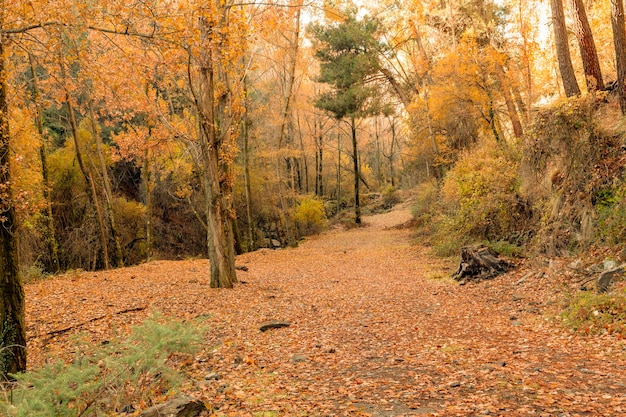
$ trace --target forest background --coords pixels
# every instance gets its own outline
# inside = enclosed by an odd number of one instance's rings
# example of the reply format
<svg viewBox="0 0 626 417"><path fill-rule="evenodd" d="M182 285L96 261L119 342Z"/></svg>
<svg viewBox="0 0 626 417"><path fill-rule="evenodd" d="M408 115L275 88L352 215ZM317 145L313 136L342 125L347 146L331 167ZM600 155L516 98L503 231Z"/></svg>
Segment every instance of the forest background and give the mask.
<svg viewBox="0 0 626 417"><path fill-rule="evenodd" d="M455 255L462 244L481 240L508 254L528 252L559 254L599 247L622 259L626 237L626 196L623 109L626 102L623 3L575 0L551 0L382 1L358 7L348 3L293 0L264 2L126 1L85 2L69 1L3 1L0 16L0 193L3 290L2 329L11 329L19 321L21 281L71 269L97 270L154 260L210 256L212 287L231 287L235 280L234 254L259 248L295 245L302 236L321 231L329 217L346 224L360 223L360 202L378 201L368 209L385 209L397 202L397 188L416 189L415 224L439 255Z"/></svg>

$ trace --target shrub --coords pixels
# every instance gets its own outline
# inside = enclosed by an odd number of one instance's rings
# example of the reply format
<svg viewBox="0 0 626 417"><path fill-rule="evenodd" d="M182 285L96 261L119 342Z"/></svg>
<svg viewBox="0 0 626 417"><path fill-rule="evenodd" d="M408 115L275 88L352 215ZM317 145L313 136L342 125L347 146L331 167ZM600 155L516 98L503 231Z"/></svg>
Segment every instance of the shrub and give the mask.
<svg viewBox="0 0 626 417"><path fill-rule="evenodd" d="M441 205L437 222L438 234L460 243L466 240L487 240L491 241L506 240L512 236L523 226L526 215L519 195L518 162L505 155L498 147L484 146L462 156L445 178L442 189Z"/></svg>
<svg viewBox="0 0 626 417"><path fill-rule="evenodd" d="M596 334L604 332L619 334L626 337L626 292L623 288L611 294L598 294L587 292L579 293L570 300L567 307L562 315L566 326L574 330L587 334Z"/></svg>
<svg viewBox="0 0 626 417"><path fill-rule="evenodd" d="M382 192L383 201L383 205L385 209L391 209L395 205L401 202L401 199L397 192L396 188L391 185L387 185Z"/></svg>
<svg viewBox="0 0 626 417"><path fill-rule="evenodd" d="M296 208L294 216L294 219L300 230L303 235L318 233L322 230L326 222L326 217L324 203L320 200L314 197L309 196L302 199Z"/></svg>
<svg viewBox="0 0 626 417"><path fill-rule="evenodd" d="M5 392L5 398L0 397L0 415L13 417L82 416L109 415L120 412L122 407L132 405L137 409L177 389L182 379L171 362L174 355L190 355L198 350L206 330L200 323L192 322L165 321L156 316L133 329L130 337L117 339L104 346L85 349L88 343L83 343L76 358L69 365L57 360L37 370L16 375L17 385L11 392Z"/></svg>

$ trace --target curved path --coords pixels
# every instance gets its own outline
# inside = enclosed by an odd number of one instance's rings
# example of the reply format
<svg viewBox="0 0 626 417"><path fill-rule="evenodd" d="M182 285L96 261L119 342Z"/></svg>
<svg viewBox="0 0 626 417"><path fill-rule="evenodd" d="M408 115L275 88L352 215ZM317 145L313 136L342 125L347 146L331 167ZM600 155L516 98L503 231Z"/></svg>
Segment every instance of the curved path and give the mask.
<svg viewBox="0 0 626 417"><path fill-rule="evenodd" d="M612 336L582 337L562 328L554 314L568 279L545 267L543 277L517 282L527 273L523 268L492 281L460 286L446 278L454 266L429 255L428 249L413 243L410 230L395 227L411 219L406 205L389 213L364 218L365 227L348 230L338 229L308 239L297 248L274 251L263 250L241 256L237 262L250 268L238 276L244 282L232 290L213 290L208 287L208 262L200 260L174 262L159 261L115 271L67 275L27 286L29 347L33 364L41 363L46 355L67 355L67 338L76 330L89 332L95 342L110 337L112 327L122 331L154 310L187 318L206 314L211 328L205 349L192 366L186 391L213 405L216 416L399 416L422 415L453 416L626 416L626 343ZM268 320L289 321L290 327L260 332L259 325ZM77 325L75 330L53 333Z"/></svg>

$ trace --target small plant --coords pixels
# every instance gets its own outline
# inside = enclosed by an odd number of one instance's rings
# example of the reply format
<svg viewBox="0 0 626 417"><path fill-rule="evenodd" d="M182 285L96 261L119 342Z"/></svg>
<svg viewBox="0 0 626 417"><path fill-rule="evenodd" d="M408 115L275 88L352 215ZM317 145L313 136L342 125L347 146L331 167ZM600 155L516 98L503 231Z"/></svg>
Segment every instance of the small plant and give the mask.
<svg viewBox="0 0 626 417"><path fill-rule="evenodd" d="M395 187L391 185L387 185L382 192L383 203L384 209L390 209L397 204L401 202L401 199Z"/></svg>
<svg viewBox="0 0 626 417"><path fill-rule="evenodd" d="M143 408L176 390L182 379L180 374L172 365L173 358L192 354L198 350L206 330L201 324L194 322L167 321L157 315L133 329L131 335L124 339L118 339L104 346L83 349L88 343L82 343L76 358L68 365L58 360L39 369L14 376L17 382L15 387L3 397L0 390L0 415L13 417L82 416L108 415L120 412L122 408Z"/></svg>
<svg viewBox="0 0 626 417"><path fill-rule="evenodd" d="M589 334L596 334L604 332L611 334L618 334L626 338L626 290L622 289L610 294L598 294L587 292L579 293L570 300L562 316L566 326L582 333Z"/></svg>

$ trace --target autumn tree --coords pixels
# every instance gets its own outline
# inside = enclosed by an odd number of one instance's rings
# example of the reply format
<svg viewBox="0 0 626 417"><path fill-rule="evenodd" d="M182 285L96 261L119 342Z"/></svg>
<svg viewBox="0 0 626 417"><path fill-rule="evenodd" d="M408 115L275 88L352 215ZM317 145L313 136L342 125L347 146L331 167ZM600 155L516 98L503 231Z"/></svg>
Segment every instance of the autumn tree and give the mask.
<svg viewBox="0 0 626 417"><path fill-rule="evenodd" d="M578 40L579 47L582 60L587 88L590 92L604 89L604 83L597 52L595 44L587 16L586 10L582 0L569 0L569 6L571 11L574 31Z"/></svg>
<svg viewBox="0 0 626 417"><path fill-rule="evenodd" d="M552 13L552 21L558 60L561 77L567 98L568 97L580 95L580 89L577 82L570 54L562 0L550 0L550 4Z"/></svg>
<svg viewBox="0 0 626 417"><path fill-rule="evenodd" d="M617 89L619 97L620 106L622 114L626 114L626 30L624 20L624 5L622 0L611 0L611 19L614 42L617 72Z"/></svg>
<svg viewBox="0 0 626 417"><path fill-rule="evenodd" d="M311 31L317 42L316 56L321 63L319 81L330 85L332 89L320 95L316 102L316 106L330 113L339 120L345 120L349 125L352 148L352 155L354 179L354 195L355 223L361 223L360 198L359 190L361 179L359 164L357 133L357 120L363 117L372 109L370 105L377 90L377 85L370 82L369 78L379 71L378 56L381 47L377 39L377 35L379 28L378 22L372 18L366 17L360 20L352 15L341 22L332 24L327 26L313 25Z"/></svg>
<svg viewBox="0 0 626 417"><path fill-rule="evenodd" d="M10 146L9 103L7 81L8 74L7 61L9 39L5 29L5 13L3 9L0 13L0 379L6 379L9 374L18 372L26 369L26 352L24 292L19 273L19 261L15 210L12 199L10 154L11 150Z"/></svg>

